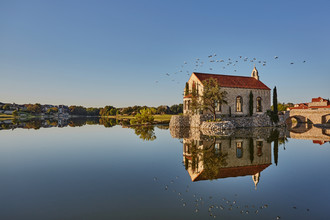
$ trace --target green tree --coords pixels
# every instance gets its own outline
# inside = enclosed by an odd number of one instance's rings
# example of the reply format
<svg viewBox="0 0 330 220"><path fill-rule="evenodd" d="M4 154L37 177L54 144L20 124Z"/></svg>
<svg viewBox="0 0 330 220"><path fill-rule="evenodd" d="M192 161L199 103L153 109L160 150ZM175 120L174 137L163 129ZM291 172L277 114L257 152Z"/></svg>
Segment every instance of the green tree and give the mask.
<svg viewBox="0 0 330 220"><path fill-rule="evenodd" d="M159 114L164 114L168 113L168 111L169 107L165 105L160 105L162 106L158 106L156 110L156 113Z"/></svg>
<svg viewBox="0 0 330 220"><path fill-rule="evenodd" d="M49 108L46 112L48 114L53 114L58 112L58 108L56 107L51 107L53 108Z"/></svg>
<svg viewBox="0 0 330 220"><path fill-rule="evenodd" d="M86 109L86 114L89 116L98 116L100 112L100 109L99 108L95 108L91 107Z"/></svg>
<svg viewBox="0 0 330 220"><path fill-rule="evenodd" d="M12 116L17 117L18 116L18 112L19 111L15 110L12 112Z"/></svg>
<svg viewBox="0 0 330 220"><path fill-rule="evenodd" d="M171 106L170 109L170 113L172 114L176 114L183 113L183 104L178 104L180 105L175 104Z"/></svg>
<svg viewBox="0 0 330 220"><path fill-rule="evenodd" d="M253 95L252 91L250 91L249 98L249 115L252 116L253 114Z"/></svg>
<svg viewBox="0 0 330 220"><path fill-rule="evenodd" d="M72 115L86 115L87 113L87 111L85 107L81 106L70 106L69 109L69 113Z"/></svg>
<svg viewBox="0 0 330 220"><path fill-rule="evenodd" d="M10 105L9 104L5 104L2 108L4 110L10 110Z"/></svg>
<svg viewBox="0 0 330 220"><path fill-rule="evenodd" d="M278 105L277 96L277 92L276 85L273 90L273 107L274 105L273 114L273 120L276 124L279 120L278 115Z"/></svg>
<svg viewBox="0 0 330 220"><path fill-rule="evenodd" d="M126 107L128 108L123 108L122 110L122 114L125 115L129 115L133 112L133 108L131 107Z"/></svg>
<svg viewBox="0 0 330 220"><path fill-rule="evenodd" d="M99 111L99 115L103 116L107 116L111 115L110 112L112 109L117 109L115 107L111 106L105 106L105 107L100 109Z"/></svg>
<svg viewBox="0 0 330 220"><path fill-rule="evenodd" d="M185 96L189 95L189 84L190 83L186 82L185 89Z"/></svg>
<svg viewBox="0 0 330 220"><path fill-rule="evenodd" d="M191 99L191 109L193 114L195 114L200 110L202 106L201 107L200 99L198 95L195 82L194 82L192 86Z"/></svg>
<svg viewBox="0 0 330 220"><path fill-rule="evenodd" d="M34 114L38 114L42 112L42 108L41 104L37 103L33 105L32 104L28 104L27 107L27 111Z"/></svg>
<svg viewBox="0 0 330 220"><path fill-rule="evenodd" d="M252 137L250 138L249 139L249 147L250 159L251 165L253 163L254 157L254 142Z"/></svg>
<svg viewBox="0 0 330 220"><path fill-rule="evenodd" d="M204 109L211 111L212 112L214 121L216 118L216 109L218 105L227 104L226 98L227 92L225 91L221 91L221 89L216 78L210 78L208 79L203 81L204 88L203 90L202 101L202 105Z"/></svg>
<svg viewBox="0 0 330 220"><path fill-rule="evenodd" d="M154 115L156 112L157 111L153 108L143 108L145 109L141 109L140 112L135 115L135 118L130 121L130 124L134 125L139 124L152 124L154 121L153 113Z"/></svg>
<svg viewBox="0 0 330 220"><path fill-rule="evenodd" d="M112 116L116 115L116 111L118 111L114 108L113 107L110 111L110 115Z"/></svg>

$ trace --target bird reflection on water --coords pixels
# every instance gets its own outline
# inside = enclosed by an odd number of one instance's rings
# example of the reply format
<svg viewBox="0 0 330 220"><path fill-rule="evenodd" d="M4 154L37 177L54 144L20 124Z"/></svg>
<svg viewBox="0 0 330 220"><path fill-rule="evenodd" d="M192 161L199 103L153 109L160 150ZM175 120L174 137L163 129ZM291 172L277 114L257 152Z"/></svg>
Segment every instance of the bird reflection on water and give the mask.
<svg viewBox="0 0 330 220"><path fill-rule="evenodd" d="M238 178L247 176L251 176L254 187L256 191L258 183L262 182L261 177L262 172L272 165L272 153L273 151L275 164L278 165L278 149L280 145L284 145L288 140L286 137L287 133L285 129L249 129L235 130L233 133L216 136L207 136L199 131L186 131L177 136L175 131L171 131L172 137L182 138L183 150L183 165L190 177L192 183L203 181L219 180L227 178ZM224 213L238 213L242 215L259 215L266 209L271 208L270 202L264 201L257 204L246 204L246 202L240 200L240 196L237 194L232 195L230 199L216 195L210 195L205 198L193 190L189 190L189 184L185 193L179 192L179 199L182 203L183 207L195 214L207 211L208 215L213 218L221 218ZM175 189L175 183L172 179L169 188ZM274 219L279 219L282 217L274 215ZM310 210L305 208L301 211L308 212ZM272 151L272 143L274 147Z"/></svg>

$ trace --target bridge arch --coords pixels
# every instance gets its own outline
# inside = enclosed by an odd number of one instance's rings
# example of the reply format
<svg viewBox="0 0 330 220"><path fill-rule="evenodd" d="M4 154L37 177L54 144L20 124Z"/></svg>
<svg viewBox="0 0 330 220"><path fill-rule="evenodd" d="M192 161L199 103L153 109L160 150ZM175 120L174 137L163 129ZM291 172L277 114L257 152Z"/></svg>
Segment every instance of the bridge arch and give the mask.
<svg viewBox="0 0 330 220"><path fill-rule="evenodd" d="M330 123L330 113L328 114L326 114L322 116L321 120L322 124Z"/></svg>
<svg viewBox="0 0 330 220"><path fill-rule="evenodd" d="M323 129L322 131L322 135L323 134L330 137L330 129Z"/></svg>
<svg viewBox="0 0 330 220"><path fill-rule="evenodd" d="M289 116L285 121L286 124L289 130L295 133L303 133L311 129L313 125L312 126L313 122L311 120L304 116L300 115L291 115L293 116Z"/></svg>
<svg viewBox="0 0 330 220"><path fill-rule="evenodd" d="M291 123L295 124L294 122L298 123L296 124L305 123L314 124L314 122L309 118L305 116L301 115L290 115L290 116L286 118L285 122L287 125ZM329 118L330 120L330 115Z"/></svg>

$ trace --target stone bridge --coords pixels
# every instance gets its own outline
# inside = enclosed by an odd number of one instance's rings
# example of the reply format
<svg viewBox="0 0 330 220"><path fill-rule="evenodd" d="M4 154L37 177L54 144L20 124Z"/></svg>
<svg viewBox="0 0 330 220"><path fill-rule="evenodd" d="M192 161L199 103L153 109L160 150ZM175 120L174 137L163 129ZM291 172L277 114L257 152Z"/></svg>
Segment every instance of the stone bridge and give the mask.
<svg viewBox="0 0 330 220"><path fill-rule="evenodd" d="M319 108L315 109L292 109L288 111L285 112L284 116L284 120L288 125L292 124L292 119L296 120L298 124L301 123L319 124L323 124L330 123L330 108Z"/></svg>

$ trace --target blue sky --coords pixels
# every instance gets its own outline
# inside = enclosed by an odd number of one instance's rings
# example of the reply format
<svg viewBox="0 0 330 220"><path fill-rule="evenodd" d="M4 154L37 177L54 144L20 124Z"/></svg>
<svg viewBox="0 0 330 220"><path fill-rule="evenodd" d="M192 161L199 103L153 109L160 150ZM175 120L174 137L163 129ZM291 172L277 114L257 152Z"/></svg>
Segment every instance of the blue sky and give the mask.
<svg viewBox="0 0 330 220"><path fill-rule="evenodd" d="M185 83L193 71L235 75L249 76L255 63L262 81L271 88L277 85L279 102L308 102L313 97L330 98L330 54L330 22L330 1L156 1L74 1L70 0L48 1L31 1L0 0L0 101L22 103L44 103L92 106L112 105L118 107L137 105L157 106L163 104L170 105L182 102L182 95ZM216 62L212 64L207 56L216 53L215 60L225 59L224 63ZM204 65L194 70L196 58L204 61ZM225 64L230 57L232 61L238 61L235 66ZM244 62L239 56L248 57L248 61ZM266 61L266 66L262 65L259 61Z"/></svg>

